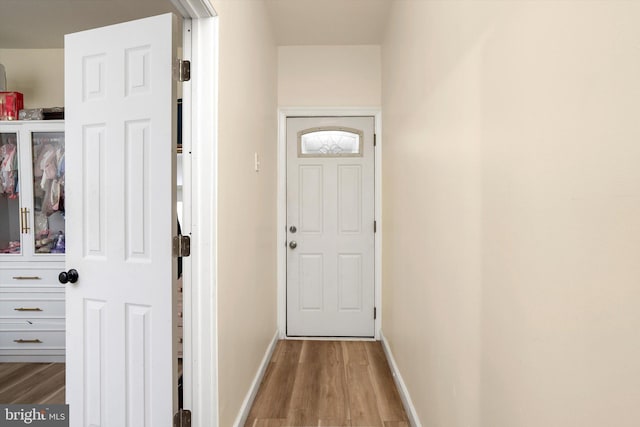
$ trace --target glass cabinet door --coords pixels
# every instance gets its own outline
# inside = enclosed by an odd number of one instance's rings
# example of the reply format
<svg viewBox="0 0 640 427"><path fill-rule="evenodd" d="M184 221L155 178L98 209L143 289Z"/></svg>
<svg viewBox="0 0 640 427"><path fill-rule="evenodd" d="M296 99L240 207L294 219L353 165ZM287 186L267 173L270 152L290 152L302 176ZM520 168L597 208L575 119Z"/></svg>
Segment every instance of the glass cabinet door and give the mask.
<svg viewBox="0 0 640 427"><path fill-rule="evenodd" d="M20 183L18 182L19 162L17 139L17 133L0 133L0 254L21 254L21 235L25 212L20 207Z"/></svg>
<svg viewBox="0 0 640 427"><path fill-rule="evenodd" d="M56 253L61 254L65 253L65 159L64 132L33 132L31 136L33 168L33 214L34 250L36 254Z"/></svg>

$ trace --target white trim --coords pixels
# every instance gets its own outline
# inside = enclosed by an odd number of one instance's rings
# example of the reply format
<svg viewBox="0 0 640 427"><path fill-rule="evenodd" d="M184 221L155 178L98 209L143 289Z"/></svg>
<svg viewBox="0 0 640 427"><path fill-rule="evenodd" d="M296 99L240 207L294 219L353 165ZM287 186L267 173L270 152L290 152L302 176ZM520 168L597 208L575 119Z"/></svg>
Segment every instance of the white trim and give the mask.
<svg viewBox="0 0 640 427"><path fill-rule="evenodd" d="M380 332L381 342L391 370L394 381L397 387L406 413L409 419L409 422L412 427L422 427L422 426L406 386L394 358L388 342L381 331Z"/></svg>
<svg viewBox="0 0 640 427"><path fill-rule="evenodd" d="M217 16L212 4L209 0L170 0L172 3L184 18L199 19Z"/></svg>
<svg viewBox="0 0 640 427"><path fill-rule="evenodd" d="M313 336L311 337L291 336L287 336L283 339L290 341L337 341L354 342L358 341L367 342L375 342L376 340L375 338L361 337L317 337Z"/></svg>
<svg viewBox="0 0 640 427"><path fill-rule="evenodd" d="M185 164L183 185L184 233L192 233L192 256L183 260L184 308L184 337L183 348L184 374L183 378L184 408L192 410L192 426L197 427L218 427L218 404L217 297L216 276L217 198L217 132L218 114L217 107L218 85L218 22L211 0L171 0L185 19L184 36L185 57L190 56L191 62L191 81L183 85L183 160Z"/></svg>
<svg viewBox="0 0 640 427"><path fill-rule="evenodd" d="M277 253L277 325L281 340L286 337L286 229L286 122L287 112L279 108L278 115L278 136L277 159L277 236L276 241Z"/></svg>
<svg viewBox="0 0 640 427"><path fill-rule="evenodd" d="M183 154L180 156L182 160L182 207L181 234L186 235L192 235L192 158L191 154L192 148L192 86L190 81L182 83L182 115L183 119L182 128L182 144ZM192 344L193 316L192 297L193 279L191 257L183 257L182 281L183 287L182 297L183 313L183 343L182 347L183 365L183 405L186 409L191 407L193 398L193 351ZM183 33L182 37L183 43L183 59L192 61L192 20L185 18L183 22Z"/></svg>
<svg viewBox="0 0 640 427"><path fill-rule="evenodd" d="M191 68L192 106L191 128L192 184L191 202L192 206L192 293L191 308L192 332L191 336L192 386L190 407L185 403L185 408L192 410L192 425L200 427L216 427L219 421L218 389L217 308L217 193L217 146L218 113L217 108L218 84L218 17L192 20L192 51L193 59Z"/></svg>
<svg viewBox="0 0 640 427"><path fill-rule="evenodd" d="M286 338L286 180L286 118L293 116L304 116L308 117L321 116L373 116L375 123L376 144L375 151L375 218L377 222L377 231L375 235L375 303L377 310L377 317L375 321L374 339L378 340L381 326L382 310L381 285L382 279L382 205L381 201L382 189L382 155L381 109L374 107L283 107L278 109L278 159L277 219L277 296L278 300L277 321L278 329L281 338Z"/></svg>
<svg viewBox="0 0 640 427"><path fill-rule="evenodd" d="M265 373L279 338L279 332L276 331L268 347L248 392L240 408L240 410L233 425L235 427L239 427L244 426Z"/></svg>

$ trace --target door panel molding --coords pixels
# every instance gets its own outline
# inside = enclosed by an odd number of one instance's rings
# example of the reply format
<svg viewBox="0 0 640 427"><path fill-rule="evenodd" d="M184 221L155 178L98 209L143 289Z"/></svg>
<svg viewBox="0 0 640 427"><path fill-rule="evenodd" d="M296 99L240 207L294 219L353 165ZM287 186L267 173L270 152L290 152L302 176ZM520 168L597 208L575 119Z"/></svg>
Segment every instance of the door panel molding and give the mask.
<svg viewBox="0 0 640 427"><path fill-rule="evenodd" d="M217 215L216 194L210 190L217 188L217 148L218 38L218 17L211 0L171 0L184 19L184 59L192 60L192 81L183 84L183 147L187 153L198 153L197 161L185 163L183 187L186 195L193 198L192 204L185 200L185 219L182 226L185 235L192 230L192 222L196 231L192 243L196 256L185 258L183 276L185 285L184 308L184 398L185 406L193 410L193 426L218 426L217 337L215 275L210 260L215 258L215 245L210 244L216 239L216 220ZM202 364L196 361L209 361ZM199 379L191 382L191 378Z"/></svg>
<svg viewBox="0 0 640 427"><path fill-rule="evenodd" d="M93 204L89 198L70 198L67 207L68 223L66 269L78 269L81 279L66 287L66 323L67 365L75 367L66 371L66 388L72 424L124 425L126 421L140 426L163 425L163 419L170 420L177 405L178 362L177 357L176 264L168 244L176 229L175 157L176 88L171 71L177 52L176 30L177 18L172 13L65 35L65 91L67 150L67 188L69 194L97 193L96 197L105 202L98 215L87 215ZM100 236L93 241L101 256L85 251L84 235ZM126 90L128 79L133 75L139 77L131 87L142 88L139 92ZM98 122L104 130L97 139L86 129L95 127ZM145 60L129 58L129 52L144 52ZM97 179L90 178L97 171Z"/></svg>
<svg viewBox="0 0 640 427"><path fill-rule="evenodd" d="M291 117L351 116L374 116L374 131L376 135L375 158L375 219L380 226L382 218L381 199L382 155L382 141L381 134L382 124L380 108L372 107L283 107L278 110L278 178L277 211L278 237L277 266L278 300L277 321L280 338L287 338L286 333L286 287L287 233L286 229L287 219L287 198L286 177L287 167L286 118ZM375 236L375 252L374 257L375 269L374 273L375 289L375 304L377 311L374 327L374 339L379 340L382 314L381 307L381 289L382 267L381 251L383 234L382 228L378 226Z"/></svg>

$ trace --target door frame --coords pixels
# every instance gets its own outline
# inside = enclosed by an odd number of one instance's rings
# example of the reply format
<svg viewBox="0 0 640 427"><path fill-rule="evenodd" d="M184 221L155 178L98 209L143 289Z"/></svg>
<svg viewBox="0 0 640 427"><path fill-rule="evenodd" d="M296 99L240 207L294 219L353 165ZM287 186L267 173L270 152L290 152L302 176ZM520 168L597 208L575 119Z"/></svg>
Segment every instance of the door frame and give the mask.
<svg viewBox="0 0 640 427"><path fill-rule="evenodd" d="M218 17L211 0L170 0L183 17L183 59L191 60L191 81L183 83L183 137L183 215L182 233L191 236L192 255L183 259L183 407L192 411L192 425L199 427L217 426L219 409L218 400L218 377L216 272L210 261L216 258L217 216L217 201L218 56L219 52Z"/></svg>
<svg viewBox="0 0 640 427"><path fill-rule="evenodd" d="M383 231L381 226L382 222L382 163L381 108L353 107L283 107L278 109L278 116L277 201L277 324L280 339L288 339L286 332L286 280L287 270L286 266L287 258L286 244L287 240L286 227L287 210L286 189L287 156L286 121L288 117L359 116L374 116L374 132L376 136L374 170L375 219L378 225L374 238L375 243L374 262L374 289L375 297L374 302L377 314L374 324L374 339L379 341L380 335L382 312L381 283L382 273L382 259L381 252Z"/></svg>

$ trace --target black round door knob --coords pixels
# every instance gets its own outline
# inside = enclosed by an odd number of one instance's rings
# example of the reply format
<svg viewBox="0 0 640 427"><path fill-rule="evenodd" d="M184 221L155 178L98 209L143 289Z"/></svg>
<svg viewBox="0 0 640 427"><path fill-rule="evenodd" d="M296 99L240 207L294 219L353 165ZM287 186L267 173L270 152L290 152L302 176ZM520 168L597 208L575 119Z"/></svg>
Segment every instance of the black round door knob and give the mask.
<svg viewBox="0 0 640 427"><path fill-rule="evenodd" d="M76 283L79 277L77 270L73 269L71 269L67 272L61 272L58 277L60 283L65 284L69 282L70 283Z"/></svg>

